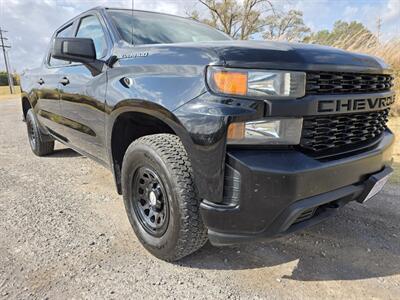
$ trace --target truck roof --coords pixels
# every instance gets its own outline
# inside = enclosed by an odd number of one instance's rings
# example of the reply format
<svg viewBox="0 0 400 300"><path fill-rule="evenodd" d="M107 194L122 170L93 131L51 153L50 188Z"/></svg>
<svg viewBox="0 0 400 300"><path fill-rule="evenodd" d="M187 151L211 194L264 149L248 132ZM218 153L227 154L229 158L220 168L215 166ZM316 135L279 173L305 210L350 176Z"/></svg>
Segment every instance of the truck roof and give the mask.
<svg viewBox="0 0 400 300"><path fill-rule="evenodd" d="M73 20L74 20L84 14L91 11L105 12L107 10L120 10L136 12L150 13L164 15L170 16L178 18L188 19L188 18L172 14L167 13L159 12L144 10L125 8L120 8L104 6L96 6L94 7L86 10L80 13L74 17L65 22L55 30L58 31L64 27ZM194 20L192 21L199 22L195 20Z"/></svg>

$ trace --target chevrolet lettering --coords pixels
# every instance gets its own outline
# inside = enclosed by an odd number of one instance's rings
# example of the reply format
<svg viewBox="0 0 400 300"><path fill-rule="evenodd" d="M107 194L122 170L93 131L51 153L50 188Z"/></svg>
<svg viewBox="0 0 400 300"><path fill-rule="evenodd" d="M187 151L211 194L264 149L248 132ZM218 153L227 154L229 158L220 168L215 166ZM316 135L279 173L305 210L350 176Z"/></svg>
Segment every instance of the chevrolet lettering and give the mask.
<svg viewBox="0 0 400 300"><path fill-rule="evenodd" d="M372 98L348 99L342 100L344 99L332 100L318 100L318 112L321 113L343 112L360 111L367 111L384 108L388 107L394 103L395 99L394 94L393 96Z"/></svg>

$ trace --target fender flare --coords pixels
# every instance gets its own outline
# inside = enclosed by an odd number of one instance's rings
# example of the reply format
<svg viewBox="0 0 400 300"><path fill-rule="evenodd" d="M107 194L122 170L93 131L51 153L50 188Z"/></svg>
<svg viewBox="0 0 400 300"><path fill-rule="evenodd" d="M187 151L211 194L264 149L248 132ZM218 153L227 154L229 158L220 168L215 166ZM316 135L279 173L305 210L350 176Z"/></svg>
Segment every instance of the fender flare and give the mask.
<svg viewBox="0 0 400 300"><path fill-rule="evenodd" d="M113 174L115 183L118 191L120 193L119 170L116 170L112 150L112 136L115 124L117 120L122 114L131 112L136 113L142 113L158 119L168 125L181 140L187 152L190 159L191 159L191 155L189 149L193 146L193 142L189 134L179 120L173 113L157 103L143 100L129 99L119 102L108 114L108 118L105 129L106 135L106 145L110 168Z"/></svg>

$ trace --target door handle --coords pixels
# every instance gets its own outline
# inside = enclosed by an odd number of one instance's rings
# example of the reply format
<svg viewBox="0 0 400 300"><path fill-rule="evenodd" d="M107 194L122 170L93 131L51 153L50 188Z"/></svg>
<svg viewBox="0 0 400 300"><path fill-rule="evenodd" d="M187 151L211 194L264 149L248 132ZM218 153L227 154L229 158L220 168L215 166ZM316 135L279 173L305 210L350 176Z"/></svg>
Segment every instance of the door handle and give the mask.
<svg viewBox="0 0 400 300"><path fill-rule="evenodd" d="M67 86L70 82L68 78L66 77L64 77L58 82L65 86L66 84Z"/></svg>
<svg viewBox="0 0 400 300"><path fill-rule="evenodd" d="M37 82L39 85L43 85L45 83L43 79L41 77Z"/></svg>

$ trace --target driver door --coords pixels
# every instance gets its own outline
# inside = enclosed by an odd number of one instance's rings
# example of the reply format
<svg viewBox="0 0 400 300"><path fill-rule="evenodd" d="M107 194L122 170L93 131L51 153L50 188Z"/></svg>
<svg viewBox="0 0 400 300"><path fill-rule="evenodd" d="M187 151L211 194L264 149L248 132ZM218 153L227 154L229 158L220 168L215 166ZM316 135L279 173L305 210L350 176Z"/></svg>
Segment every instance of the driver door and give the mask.
<svg viewBox="0 0 400 300"><path fill-rule="evenodd" d="M38 94L37 113L40 123L48 129L55 135L62 139L63 124L60 118L61 109L60 102L59 81L60 77L59 72L65 67L70 65L70 62L62 60L55 59L51 57L51 48L43 64L40 74L37 78ZM53 37L74 37L74 22L72 22L65 26L56 33Z"/></svg>
<svg viewBox="0 0 400 300"><path fill-rule="evenodd" d="M87 67L82 64L75 63L68 67L64 68L60 74L60 94L61 114L66 124L63 135L67 138L72 148L76 148L81 151L103 162L108 163L105 142L105 104L106 82L106 73L104 72L94 76ZM110 44L107 37L99 16L95 14L91 14L83 17L78 21L76 37L92 38L96 48L96 53L97 59L106 59Z"/></svg>

